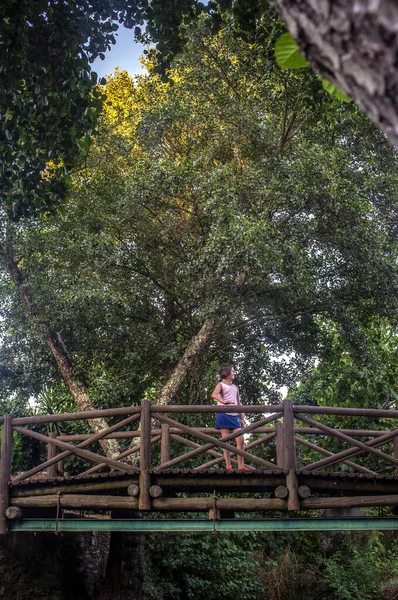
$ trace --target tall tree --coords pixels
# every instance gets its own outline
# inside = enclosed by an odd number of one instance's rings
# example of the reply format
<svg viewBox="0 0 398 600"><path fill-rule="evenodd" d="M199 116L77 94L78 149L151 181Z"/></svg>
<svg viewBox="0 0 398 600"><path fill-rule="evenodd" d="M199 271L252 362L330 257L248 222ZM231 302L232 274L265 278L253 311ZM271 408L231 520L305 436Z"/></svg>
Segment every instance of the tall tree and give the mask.
<svg viewBox="0 0 398 600"><path fill-rule="evenodd" d="M354 346L363 323L375 313L394 316L396 308L396 155L379 132L352 106L344 106L326 97L312 73L284 73L269 61L269 49L235 37L228 27L214 36L205 21L190 31L185 53L177 60L165 84L156 75L134 81L120 73L106 85L107 103L86 168L75 174L73 191L63 212L41 217L31 228L18 228L17 245L22 271L34 295L37 309L63 338L93 396L115 403L138 400L145 391L151 398L168 379L205 324L209 324L202 348L183 364L182 374L199 383L201 402L206 396L205 389L215 362L226 356L248 366L245 382L251 401L265 393L273 372L278 382L294 380L288 366L273 362L272 357L293 351L304 360L318 353L322 332L320 314L345 327ZM188 390L181 376L172 393L188 401ZM207 364L202 351L211 346Z"/></svg>

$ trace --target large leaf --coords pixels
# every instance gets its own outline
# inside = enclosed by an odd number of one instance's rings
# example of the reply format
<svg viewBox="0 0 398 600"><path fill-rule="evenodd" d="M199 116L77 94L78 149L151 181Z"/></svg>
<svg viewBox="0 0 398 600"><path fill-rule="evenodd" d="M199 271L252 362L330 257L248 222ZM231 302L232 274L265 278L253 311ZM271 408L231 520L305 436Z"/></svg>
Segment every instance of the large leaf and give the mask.
<svg viewBox="0 0 398 600"><path fill-rule="evenodd" d="M276 43L275 48L275 54L276 60L279 66L286 69L298 69L303 67L307 67L309 63L300 52L296 42L295 41L288 32L283 34L282 34Z"/></svg>
<svg viewBox="0 0 398 600"><path fill-rule="evenodd" d="M322 82L322 85L325 90L326 91L337 99L344 102L348 103L352 102L351 98L346 95L345 93L340 90L333 84L327 80L319 76L319 78Z"/></svg>

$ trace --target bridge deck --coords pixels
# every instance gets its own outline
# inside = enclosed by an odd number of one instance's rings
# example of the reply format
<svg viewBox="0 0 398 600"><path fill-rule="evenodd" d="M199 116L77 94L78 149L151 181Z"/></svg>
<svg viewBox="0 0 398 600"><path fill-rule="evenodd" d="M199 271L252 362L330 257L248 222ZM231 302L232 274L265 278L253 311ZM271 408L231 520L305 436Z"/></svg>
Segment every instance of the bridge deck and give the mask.
<svg viewBox="0 0 398 600"><path fill-rule="evenodd" d="M261 470L228 472L223 469L209 469L198 472L192 469L167 469L163 472L149 472L151 499L151 509L155 511L178 512L208 512L214 510L223 513L284 511L288 509L286 480L288 476L286 470ZM138 511L139 475L125 472L106 473L60 477L47 477L33 478L10 485L10 504L26 511L32 516L39 516L44 512L51 514L58 509L103 510L116 514L121 511ZM398 506L398 476L391 474L370 475L366 473L326 472L309 473L297 472L298 491L301 497L299 509L303 511L378 506ZM230 494L234 497L226 498L224 494Z"/></svg>
<svg viewBox="0 0 398 600"><path fill-rule="evenodd" d="M149 470L152 484L174 488L193 489L214 490L214 487L247 487L251 489L259 487L259 491L268 491L263 488L275 488L275 485L283 485L289 470L272 470L255 469L248 471L235 470L230 473L224 469L204 469L200 471L193 469L166 469L161 472ZM104 489L111 489L124 488L131 484L139 482L139 475L121 471L114 472L98 473L83 475L47 477L47 475L41 475L10 484L12 495L19 495L20 491L33 488L42 489L46 487L54 489L63 487L71 490L89 483ZM302 469L297 471L297 476L300 483L316 489L345 489L349 486L361 487L365 491L374 491L376 485L398 490L398 475L394 473L382 474L324 471L308 471Z"/></svg>

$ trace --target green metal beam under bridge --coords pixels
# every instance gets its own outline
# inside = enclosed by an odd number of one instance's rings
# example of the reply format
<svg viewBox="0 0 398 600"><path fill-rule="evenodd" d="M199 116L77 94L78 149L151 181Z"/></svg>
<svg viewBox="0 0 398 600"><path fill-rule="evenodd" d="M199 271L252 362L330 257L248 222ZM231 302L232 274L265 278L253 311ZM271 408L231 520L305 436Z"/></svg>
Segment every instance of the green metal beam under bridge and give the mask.
<svg viewBox="0 0 398 600"><path fill-rule="evenodd" d="M221 520L206 520L202 519L192 520L143 519L137 520L110 520L76 519L55 520L27 519L10 523L8 529L12 532L72 532L95 531L168 532L234 532L309 531L356 531L379 530L398 530L398 518L357 518L335 519L293 519L278 519L256 520L245 519Z"/></svg>

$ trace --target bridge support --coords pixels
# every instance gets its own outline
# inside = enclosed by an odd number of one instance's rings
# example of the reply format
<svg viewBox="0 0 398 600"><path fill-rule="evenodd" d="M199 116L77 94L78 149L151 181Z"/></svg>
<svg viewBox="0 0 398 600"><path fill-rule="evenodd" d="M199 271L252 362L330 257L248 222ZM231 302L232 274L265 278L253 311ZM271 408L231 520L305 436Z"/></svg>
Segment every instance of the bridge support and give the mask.
<svg viewBox="0 0 398 600"><path fill-rule="evenodd" d="M67 519L58 521L54 520L33 520L11 521L9 527L10 531L29 532L29 531L54 532L73 531L77 532L86 531L124 531L147 532L180 532L185 533L192 532L203 533L235 531L259 532L282 531L286 532L305 531L343 531L398 530L398 518L348 518L344 519L290 518L286 519L252 520L248 519L219 520L191 519L182 520L156 519L124 520L94 520L87 519L79 520Z"/></svg>
<svg viewBox="0 0 398 600"><path fill-rule="evenodd" d="M296 447L295 442L294 419L293 406L292 402L288 400L284 400L283 404L284 414L283 433L284 431L284 468L290 471L286 477L286 486L289 492L288 499L288 511L297 511L300 509L298 489L298 482L296 470Z"/></svg>
<svg viewBox="0 0 398 600"><path fill-rule="evenodd" d="M58 450L56 446L52 444L47 444L47 459L48 461L52 459L56 456ZM52 478L56 477L57 473L57 466L55 462L47 467L47 473L48 477ZM57 436L55 432L51 432L48 434L50 438L55 439Z"/></svg>
<svg viewBox="0 0 398 600"><path fill-rule="evenodd" d="M150 495L149 491L151 486L149 470L151 462L151 401L143 401L142 405L141 420L140 454L139 497L139 510L149 511L151 508Z"/></svg>

